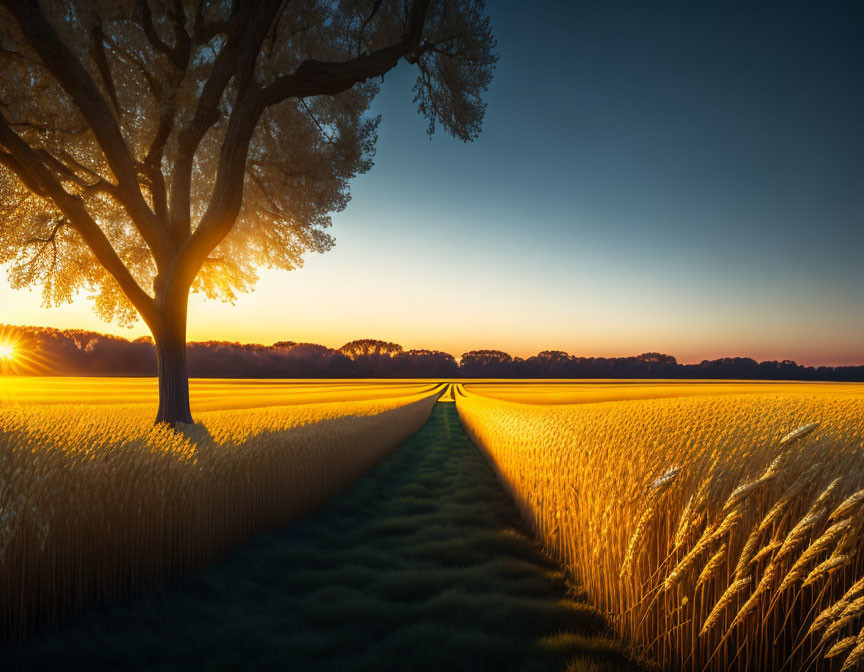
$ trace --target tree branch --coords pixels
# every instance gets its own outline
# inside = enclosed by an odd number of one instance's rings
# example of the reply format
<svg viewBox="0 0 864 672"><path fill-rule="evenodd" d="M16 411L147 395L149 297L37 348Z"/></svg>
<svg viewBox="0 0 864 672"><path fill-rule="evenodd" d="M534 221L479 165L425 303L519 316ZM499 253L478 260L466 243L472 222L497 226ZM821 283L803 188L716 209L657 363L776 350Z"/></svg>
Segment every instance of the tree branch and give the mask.
<svg viewBox="0 0 864 672"><path fill-rule="evenodd" d="M250 142L259 118L265 108L286 98L338 93L372 77L381 76L394 67L402 57L420 44L427 11L430 0L418 0L414 7L406 36L397 44L342 63L329 63L318 61L306 61L291 75L283 77L264 89L255 89L251 77L254 67L254 58L268 27L257 14L244 32L250 35L260 32L260 39L255 39L255 51L243 50L247 61L238 67L238 80L241 84L222 147L212 197L198 227L181 249L167 284L181 291L191 284L206 258L231 230L242 205L243 181Z"/></svg>
<svg viewBox="0 0 864 672"><path fill-rule="evenodd" d="M153 208L157 217L162 221L167 223L170 219L167 202L167 188L161 167L161 163L165 145L170 135L172 128L171 114L163 104L157 129L152 140L147 154L140 167L143 174L147 179L147 183L153 202ZM144 77L151 94L157 103L162 101L164 88L162 84L148 69L142 60L124 49L109 37L105 37L106 42L119 60L124 61L138 69Z"/></svg>
<svg viewBox="0 0 864 672"><path fill-rule="evenodd" d="M87 211L80 197L68 193L57 180L35 151L15 133L0 113L0 142L9 153L0 153L0 161L15 172L28 188L44 198L50 199L66 217L100 263L115 280L149 326L158 325L158 315L154 301L139 285L117 254L106 235ZM11 155L12 161L7 160Z"/></svg>
<svg viewBox="0 0 864 672"><path fill-rule="evenodd" d="M141 72L147 83L154 100L161 101L162 93L162 87L158 80L147 68L143 61L139 58L123 48L114 40L109 36L105 36L105 41L113 51L116 57L121 61L125 59L128 63L135 66Z"/></svg>
<svg viewBox="0 0 864 672"><path fill-rule="evenodd" d="M414 6L405 37L397 43L343 62L329 62L313 60L304 61L292 74L282 76L262 91L262 102L265 107L278 103L289 98L300 98L319 95L335 95L349 89L355 85L372 78L382 76L398 64L399 60L415 51L420 45L425 18L430 0L418 0Z"/></svg>
<svg viewBox="0 0 864 672"><path fill-rule="evenodd" d="M232 228L242 205L244 175L249 146L263 108L254 79L254 69L259 50L272 24L273 17L278 8L278 3L269 3L265 11L260 8L250 16L242 32L243 38L237 49L239 56L235 63L237 93L220 153L218 167L212 197L198 227L182 246L172 267L167 285L177 292L185 292L192 283L205 259ZM174 212L172 199L172 217Z"/></svg>
<svg viewBox="0 0 864 672"><path fill-rule="evenodd" d="M64 150L60 150L59 160L67 166L71 166L72 170L79 170L93 178L95 182L90 184L104 182L112 188L116 189L116 186L108 182L100 175L95 171L76 160L74 157Z"/></svg>
<svg viewBox="0 0 864 672"><path fill-rule="evenodd" d="M26 166L18 161L13 154L0 151L0 164L4 165L16 175L24 184L28 189L40 197L47 198L46 194L41 184L39 183L38 178L31 173Z"/></svg>
<svg viewBox="0 0 864 672"><path fill-rule="evenodd" d="M114 82L104 47L104 34L100 23L91 28L91 35L92 43L90 51L91 56L98 69L115 110L119 116L122 114L115 87Z"/></svg>
<svg viewBox="0 0 864 672"><path fill-rule="evenodd" d="M168 221L169 216L167 200L167 190L165 180L161 168L161 163L165 145L170 135L171 129L171 123L164 114L160 119L159 125L150 146L148 153L143 162L143 170L150 180L150 189L156 213L163 220Z"/></svg>
<svg viewBox="0 0 864 672"><path fill-rule="evenodd" d="M172 231L176 239L185 239L191 233L190 218L190 196L192 169L196 151L202 139L219 118L218 105L229 82L234 75L239 55L243 45L243 30L241 26L231 33L225 45L216 57L210 74L203 88L191 122L178 136L178 149L170 195L170 210ZM244 12L232 19L242 24L250 18L250 8L253 3L246 3Z"/></svg>
<svg viewBox="0 0 864 672"><path fill-rule="evenodd" d="M175 46L175 50L178 60L182 64L181 71L187 70L191 49L191 39L185 28L186 18L182 0L172 0L172 9L168 12L174 24Z"/></svg>
<svg viewBox="0 0 864 672"><path fill-rule="evenodd" d="M43 65L38 61L22 54L16 51L0 48L0 56L2 56L17 59L25 62L31 65L40 67Z"/></svg>
<svg viewBox="0 0 864 672"><path fill-rule="evenodd" d="M200 44L205 44L219 34L227 34L232 25L230 21L206 21L204 15L206 0L199 0L192 23L192 35L194 40ZM236 13L236 1L232 6L232 15Z"/></svg>
<svg viewBox="0 0 864 672"><path fill-rule="evenodd" d="M376 0L371 11L362 24L358 32L358 47L365 42L363 35L367 26L378 12L384 0Z"/></svg>
<svg viewBox="0 0 864 672"><path fill-rule="evenodd" d="M181 3L175 1L170 15L174 24L175 44L173 48L160 39L155 27L148 0L138 0L138 5L142 15L142 24L145 35L153 48L157 51L166 55L178 70L185 71L187 67L190 53L190 39L185 30L185 17Z"/></svg>
<svg viewBox="0 0 864 672"><path fill-rule="evenodd" d="M202 139L219 118L219 103L229 82L243 70L242 64L246 64L249 82L237 82L239 102L243 90L251 81L256 57L273 17L278 7L278 3L268 2L259 7L253 3L247 2L240 5L236 14L231 19L231 27L227 42L216 58L209 77L203 88L192 121L178 136L178 150L170 196L170 212L175 239L185 239L191 234L190 201L191 177L195 154Z"/></svg>
<svg viewBox="0 0 864 672"><path fill-rule="evenodd" d="M55 223L55 224L50 234L46 237L31 237L24 241L24 245L43 244L51 243L54 247L56 252L56 237L60 230L68 221L62 218Z"/></svg>
<svg viewBox="0 0 864 672"><path fill-rule="evenodd" d="M35 152L45 163L48 168L52 170L59 180L67 180L74 183L84 189L90 191L101 191L117 199L117 189L116 185L111 184L76 161L64 151L62 156L75 167L97 178L93 182L89 182L76 173L64 163L44 148L40 148Z"/></svg>
<svg viewBox="0 0 864 672"><path fill-rule="evenodd" d="M144 199L139 187L137 170L115 119L94 81L78 59L61 40L34 0L0 0L16 20L29 44L39 56L43 64L62 86L90 125L108 162L118 181L121 201L142 236L152 251L157 266L164 265L169 257L171 245L168 237Z"/></svg>
<svg viewBox="0 0 864 672"><path fill-rule="evenodd" d="M55 224L49 236L45 238L35 237L25 240L24 244L28 246L35 245L39 245L39 247L27 263L33 263L40 256L46 245L50 244L52 249L51 273L56 272L58 255L58 248L56 238L59 231L64 225L68 224L68 220L64 218L60 218Z"/></svg>

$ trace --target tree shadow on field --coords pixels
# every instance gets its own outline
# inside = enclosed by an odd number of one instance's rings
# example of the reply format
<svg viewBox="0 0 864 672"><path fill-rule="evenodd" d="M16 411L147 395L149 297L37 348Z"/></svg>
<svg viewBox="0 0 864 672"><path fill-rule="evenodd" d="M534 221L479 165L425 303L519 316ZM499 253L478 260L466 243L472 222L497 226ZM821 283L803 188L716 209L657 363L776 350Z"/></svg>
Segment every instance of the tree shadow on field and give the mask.
<svg viewBox="0 0 864 672"><path fill-rule="evenodd" d="M260 536L219 564L166 584L133 601L89 613L75 622L32 638L23 644L0 649L4 669L45 670L261 670L359 671L402 670L590 671L632 669L620 646L607 635L598 613L567 590L563 575L525 532L512 505L485 462L463 432L454 405L438 404L429 422L389 458L347 492L335 498L317 514L278 532Z"/></svg>

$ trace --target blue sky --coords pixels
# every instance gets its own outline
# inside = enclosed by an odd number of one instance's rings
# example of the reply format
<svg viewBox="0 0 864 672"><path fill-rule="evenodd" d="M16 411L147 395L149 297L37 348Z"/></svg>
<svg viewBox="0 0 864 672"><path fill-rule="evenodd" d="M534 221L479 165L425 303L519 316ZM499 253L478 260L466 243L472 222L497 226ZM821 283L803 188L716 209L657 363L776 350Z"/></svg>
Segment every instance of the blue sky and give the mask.
<svg viewBox="0 0 864 672"><path fill-rule="evenodd" d="M190 313L190 338L222 338L247 341L308 340L335 346L353 338L374 337L459 353L472 348L495 347L523 356L551 347L582 355L624 355L659 349L687 361L730 355L831 364L864 363L864 189L864 12L856 3L634 2L490 2L501 59L489 94L486 126L478 141L465 145L440 133L429 139L412 102L413 73L405 64L388 77L373 110L383 115L375 168L354 182L352 203L333 219L337 248L289 274L265 272L257 291L231 306L194 299ZM40 310L36 293L12 293L3 286L0 295L11 314L4 321L109 329L89 316L87 302L49 313Z"/></svg>

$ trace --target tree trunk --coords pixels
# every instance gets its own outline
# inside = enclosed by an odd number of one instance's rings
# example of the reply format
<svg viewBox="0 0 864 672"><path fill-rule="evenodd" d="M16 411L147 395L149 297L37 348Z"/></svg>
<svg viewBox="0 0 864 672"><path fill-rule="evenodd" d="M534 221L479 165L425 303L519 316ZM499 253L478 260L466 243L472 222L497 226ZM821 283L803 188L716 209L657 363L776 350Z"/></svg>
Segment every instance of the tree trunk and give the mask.
<svg viewBox="0 0 864 672"><path fill-rule="evenodd" d="M173 426L177 423L192 423L186 353L186 327L184 314L182 318L172 320L170 326L160 329L154 335L158 365L159 405L156 422L169 424Z"/></svg>

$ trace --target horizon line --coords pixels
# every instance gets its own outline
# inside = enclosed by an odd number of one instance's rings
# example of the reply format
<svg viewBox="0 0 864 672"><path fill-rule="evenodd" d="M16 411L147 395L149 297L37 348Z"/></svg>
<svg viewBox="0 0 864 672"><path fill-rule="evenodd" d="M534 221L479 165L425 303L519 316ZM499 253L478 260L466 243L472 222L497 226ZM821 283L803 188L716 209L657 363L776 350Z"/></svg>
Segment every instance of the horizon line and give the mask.
<svg viewBox="0 0 864 672"><path fill-rule="evenodd" d="M514 360L526 360L546 352L560 352L570 357L585 359L618 359L637 358L650 353L674 358L676 365L685 366L698 365L704 362L741 359L750 360L759 364L767 362L790 362L798 366L815 369L824 368L849 368L864 367L864 361L857 364L802 364L796 360L786 359L759 359L745 355L728 355L711 358L704 358L699 361L680 361L672 354L655 350L645 350L637 354L623 355L577 355L561 349L544 348L531 355L524 357L496 348L475 348L458 355L435 348L406 348L394 341L376 338L360 338L351 340L337 347L306 341L294 341L290 339L279 339L268 345L261 342L247 342L217 339L195 340L187 340L187 345L214 343L241 346L258 346L264 348L272 348L281 343L292 343L296 345L317 345L337 352L348 344L358 341L368 340L397 345L405 352L424 350L441 353L451 356L459 363L467 354L485 351L503 352ZM0 322L0 330L21 329L52 330L60 333L69 332L83 332L128 342L152 342L152 337L147 335L130 338L113 333L81 328L64 328L40 325L30 325L12 324Z"/></svg>

